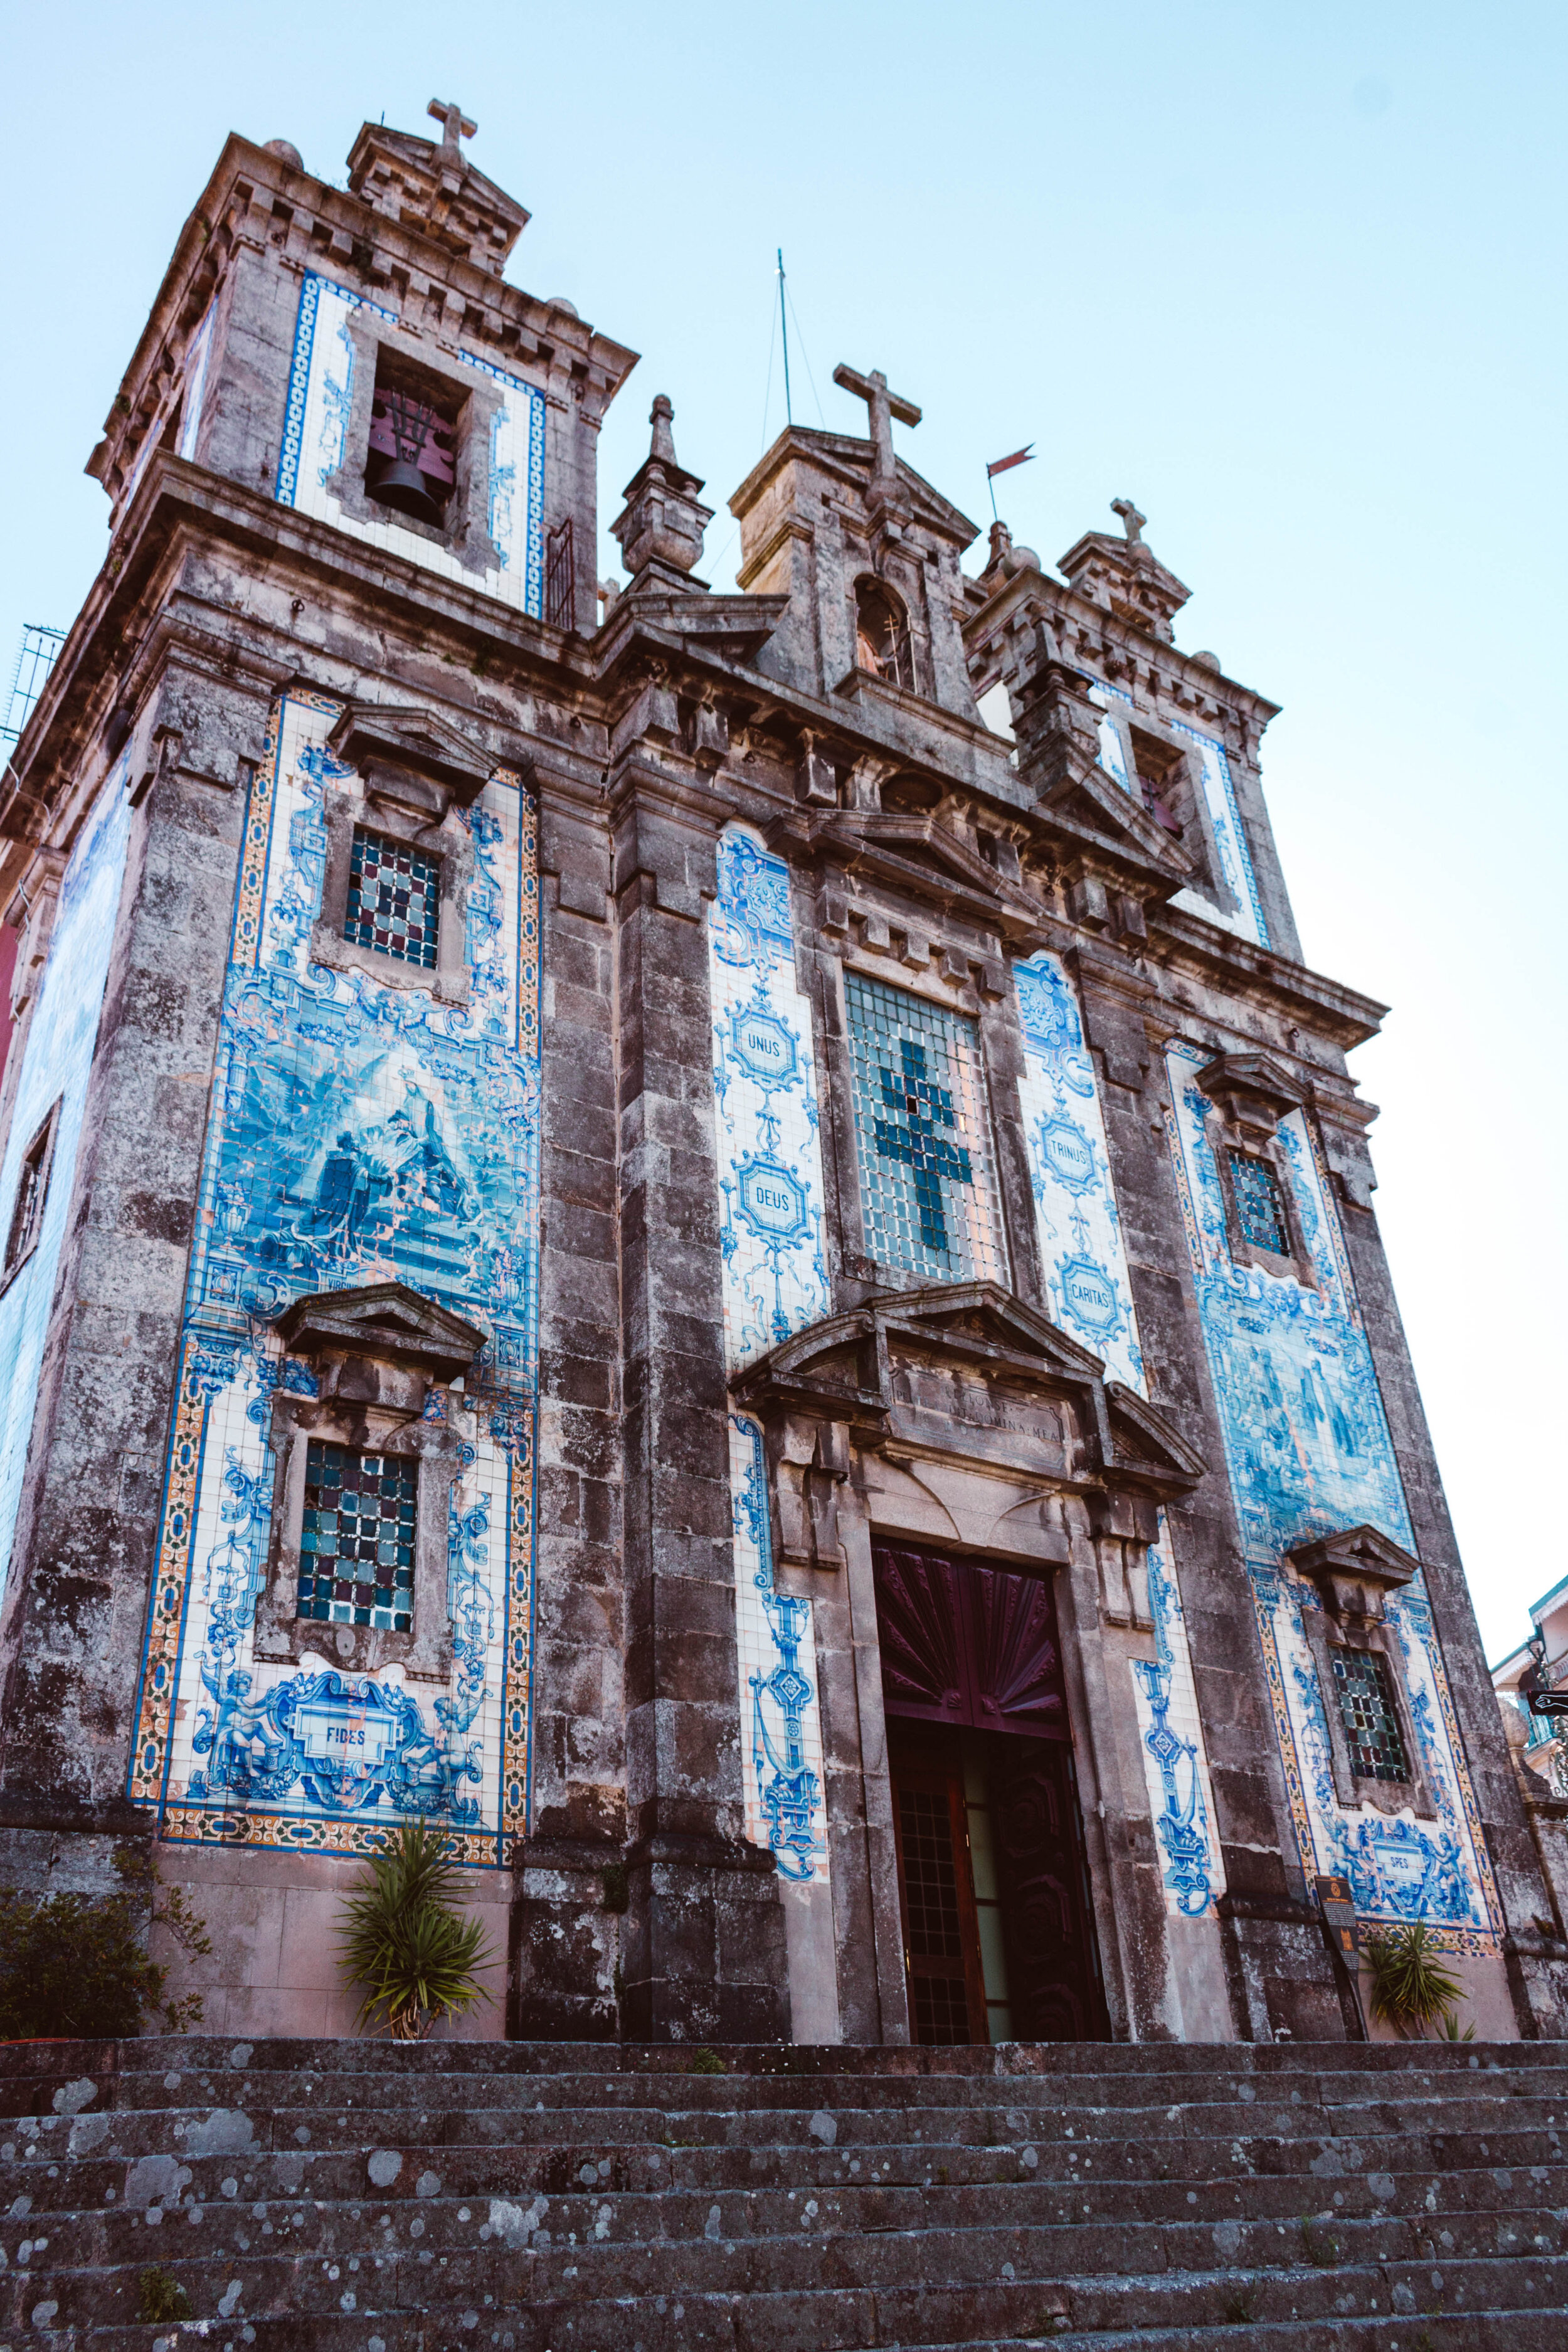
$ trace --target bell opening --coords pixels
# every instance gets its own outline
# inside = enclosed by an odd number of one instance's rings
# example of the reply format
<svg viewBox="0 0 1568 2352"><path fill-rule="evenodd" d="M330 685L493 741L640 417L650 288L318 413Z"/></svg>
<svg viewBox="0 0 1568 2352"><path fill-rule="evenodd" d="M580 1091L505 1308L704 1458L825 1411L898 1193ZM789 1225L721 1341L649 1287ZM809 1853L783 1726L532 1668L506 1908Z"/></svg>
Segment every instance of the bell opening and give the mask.
<svg viewBox="0 0 1568 2352"><path fill-rule="evenodd" d="M368 497L412 520L437 529L445 521L445 509L455 483L456 422L423 388L378 379L374 393L364 484Z"/></svg>

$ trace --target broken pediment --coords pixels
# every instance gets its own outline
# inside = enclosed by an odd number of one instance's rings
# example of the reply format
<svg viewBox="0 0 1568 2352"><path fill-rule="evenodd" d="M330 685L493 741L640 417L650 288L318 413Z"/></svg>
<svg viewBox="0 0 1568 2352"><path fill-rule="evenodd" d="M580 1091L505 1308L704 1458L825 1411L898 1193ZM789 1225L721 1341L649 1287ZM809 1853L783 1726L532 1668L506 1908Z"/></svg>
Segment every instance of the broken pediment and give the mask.
<svg viewBox="0 0 1568 2352"><path fill-rule="evenodd" d="M277 1320L275 1328L291 1355L316 1365L350 1357L384 1361L444 1384L466 1373L485 1346L485 1332L400 1282L395 1281L310 1295L296 1300Z"/></svg>
<svg viewBox="0 0 1568 2352"><path fill-rule="evenodd" d="M328 740L331 751L360 772L372 797L389 800L440 821L451 805L470 806L496 770L487 751L437 715L424 709L347 702Z"/></svg>
<svg viewBox="0 0 1568 2352"><path fill-rule="evenodd" d="M1140 536L1121 540L1110 534L1094 531L1084 534L1058 561L1058 568L1074 589L1133 627L1169 644L1173 637L1173 618L1191 597L1187 587L1153 556Z"/></svg>
<svg viewBox="0 0 1568 2352"><path fill-rule="evenodd" d="M876 1292L862 1306L802 1331L740 1374L732 1384L738 1400L763 1415L844 1424L864 1448L901 1441L1075 1479L1112 1480L1159 1498L1192 1490L1207 1467L1162 1410L1104 1378L1100 1360L1001 1285L976 1283Z"/></svg>
<svg viewBox="0 0 1568 2352"><path fill-rule="evenodd" d="M1386 1595L1410 1584L1420 1572L1419 1561L1375 1527L1363 1523L1322 1538L1290 1548L1285 1556L1298 1575L1317 1586L1330 1614L1342 1620L1379 1622L1384 1616Z"/></svg>
<svg viewBox="0 0 1568 2352"><path fill-rule="evenodd" d="M766 830L770 846L787 844L796 856L824 861L851 876L875 881L888 888L999 929L1008 940L1018 940L1033 933L1040 919L1040 906L1021 885L1012 882L934 815L840 810L809 813L802 807L781 818Z"/></svg>

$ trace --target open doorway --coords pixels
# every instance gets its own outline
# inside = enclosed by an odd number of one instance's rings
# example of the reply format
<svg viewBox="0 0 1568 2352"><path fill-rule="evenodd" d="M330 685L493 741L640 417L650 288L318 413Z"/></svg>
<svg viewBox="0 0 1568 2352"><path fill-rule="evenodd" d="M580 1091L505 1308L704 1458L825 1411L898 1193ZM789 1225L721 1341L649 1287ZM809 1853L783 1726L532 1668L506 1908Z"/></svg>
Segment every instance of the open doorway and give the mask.
<svg viewBox="0 0 1568 2352"><path fill-rule="evenodd" d="M1043 1578L879 1544L874 1558L911 2036L920 2043L1106 2039L1108 2025L1092 1922L1052 1586Z"/></svg>

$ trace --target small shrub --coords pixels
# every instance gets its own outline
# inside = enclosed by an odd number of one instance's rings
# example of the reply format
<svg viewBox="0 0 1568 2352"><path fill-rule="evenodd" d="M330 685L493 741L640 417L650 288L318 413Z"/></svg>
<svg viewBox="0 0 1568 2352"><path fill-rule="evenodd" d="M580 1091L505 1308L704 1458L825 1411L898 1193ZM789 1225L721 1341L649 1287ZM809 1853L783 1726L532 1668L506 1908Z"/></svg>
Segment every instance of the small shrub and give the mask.
<svg viewBox="0 0 1568 2352"><path fill-rule="evenodd" d="M138 2317L142 2323L153 2324L184 2320L192 2317L192 2307L186 2292L168 2269L160 2264L142 2268L140 2274L138 2295Z"/></svg>
<svg viewBox="0 0 1568 2352"><path fill-rule="evenodd" d="M711 2049L705 2046L699 2049L694 2055L688 2071L694 2074L724 2074L727 2071L725 2062Z"/></svg>
<svg viewBox="0 0 1568 2352"><path fill-rule="evenodd" d="M616 1862L605 1865L602 1872L602 1908L606 1914L626 1915L629 1903L629 1880L626 1867L624 1863Z"/></svg>
<svg viewBox="0 0 1568 2352"><path fill-rule="evenodd" d="M1228 2297L1223 2308L1222 2317L1226 2325L1251 2326L1258 2318L1258 2291L1255 2284L1237 2288Z"/></svg>
<svg viewBox="0 0 1568 2352"><path fill-rule="evenodd" d="M147 1919L165 1927L184 1951L205 1956L213 1949L203 1921L190 1909L180 1889L163 1889L151 1849L122 1846L112 1856L119 1873L135 1889L101 1897L66 1893L45 1899L0 1889L0 2041L43 2037L119 2038L137 2035L149 2020L169 2032L183 2032L202 2021L203 2002L199 1994L167 2000L163 1997L168 1969L148 1958L142 1937Z"/></svg>
<svg viewBox="0 0 1568 2352"><path fill-rule="evenodd" d="M1460 2032L1457 2011L1450 2010L1444 2013L1438 2038L1457 2042L1473 2042L1476 2037L1476 2028L1473 2021Z"/></svg>
<svg viewBox="0 0 1568 2352"><path fill-rule="evenodd" d="M458 1877L446 1854L446 1833L422 1820L400 1825L369 1865L369 1875L343 1906L340 1963L350 1982L366 1987L355 2021L362 2026L386 2025L395 2040L422 2040L437 2019L468 2010L491 1995L478 1980L477 1971L494 1958L479 1920L464 1920L455 1907Z"/></svg>
<svg viewBox="0 0 1568 2352"><path fill-rule="evenodd" d="M1446 2016L1462 1996L1463 1987L1446 1967L1424 1921L1370 1936L1364 1948L1372 1976L1372 2012L1374 2019L1389 2023L1401 2034L1418 2032Z"/></svg>

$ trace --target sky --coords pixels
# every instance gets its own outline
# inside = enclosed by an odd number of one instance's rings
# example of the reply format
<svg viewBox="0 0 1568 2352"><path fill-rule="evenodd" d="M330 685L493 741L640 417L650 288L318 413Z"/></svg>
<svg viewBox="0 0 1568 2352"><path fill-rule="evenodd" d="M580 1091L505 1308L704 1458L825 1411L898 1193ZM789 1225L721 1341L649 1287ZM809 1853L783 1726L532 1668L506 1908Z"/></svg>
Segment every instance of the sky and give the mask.
<svg viewBox="0 0 1568 2352"><path fill-rule="evenodd" d="M1076 0L878 1L765 11L675 0L580 8L283 0L196 6L5 3L0 53L11 97L0 163L9 255L0 570L0 688L23 621L69 623L105 554L106 499L83 471L175 240L230 131L294 142L312 173L337 183L362 119L429 135L427 100L456 98L479 122L472 160L533 213L507 274L644 354L602 434L601 516L646 455L651 396L669 394L679 459L709 482L708 578L731 586L737 547L726 499L784 420L774 255L782 245L793 307L791 374L795 418L864 433L865 408L831 384L835 364L882 369L924 419L895 433L902 455L979 523L989 519L984 462L1032 440L1037 458L1000 483L1005 520L1049 564L1124 494L1148 516L1148 543L1194 591L1176 634L1283 707L1264 740L1264 782L1309 963L1394 1008L1352 1066L1373 1103L1379 1214L1489 1656L1523 1638L1526 1605L1568 1570L1554 1501L1564 1399L1563 739L1548 722L1563 604L1563 195L1568 11L1548 5Z"/></svg>

